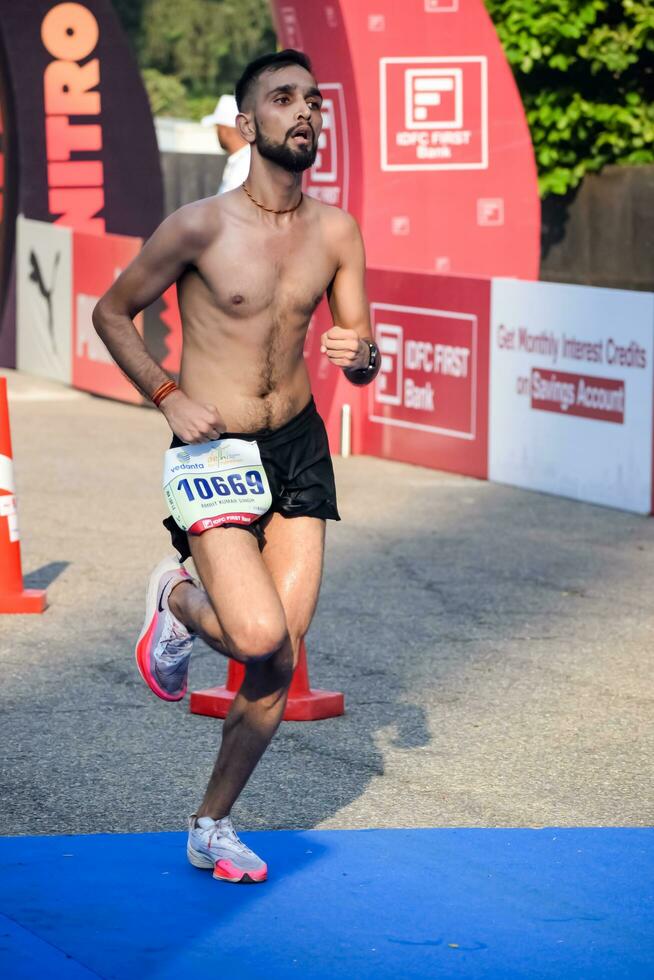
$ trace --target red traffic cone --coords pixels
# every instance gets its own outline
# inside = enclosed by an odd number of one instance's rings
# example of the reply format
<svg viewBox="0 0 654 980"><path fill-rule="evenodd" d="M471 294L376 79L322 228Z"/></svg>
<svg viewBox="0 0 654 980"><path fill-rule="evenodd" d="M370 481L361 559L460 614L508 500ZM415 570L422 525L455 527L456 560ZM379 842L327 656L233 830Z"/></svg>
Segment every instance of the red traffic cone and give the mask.
<svg viewBox="0 0 654 980"><path fill-rule="evenodd" d="M344 714L344 697L343 693L310 689L305 642L302 640L299 659L290 688L289 695L283 718L288 721L309 721L339 716ZM227 714L244 678L245 669L242 664L230 660L228 666L227 684L223 687L218 687L192 693L190 700L190 712L224 719Z"/></svg>
<svg viewBox="0 0 654 980"><path fill-rule="evenodd" d="M19 537L14 490L13 464L7 396L7 385L6 378L0 378L0 613L42 613L46 604L46 592L41 590L23 589Z"/></svg>

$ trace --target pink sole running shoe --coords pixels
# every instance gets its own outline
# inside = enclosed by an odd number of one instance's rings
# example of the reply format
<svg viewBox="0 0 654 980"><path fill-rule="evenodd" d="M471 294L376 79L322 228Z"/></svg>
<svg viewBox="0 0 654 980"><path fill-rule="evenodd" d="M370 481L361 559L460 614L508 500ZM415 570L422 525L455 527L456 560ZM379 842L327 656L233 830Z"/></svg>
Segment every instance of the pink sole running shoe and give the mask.
<svg viewBox="0 0 654 980"><path fill-rule="evenodd" d="M196 818L194 814L189 820L189 833L187 845L187 858L194 867L202 869L213 869L213 877L218 880L234 883L261 883L267 879L267 864L242 842L234 831L230 818L226 817L215 821L208 817Z"/></svg>
<svg viewBox="0 0 654 980"><path fill-rule="evenodd" d="M148 687L160 698L167 701L178 701L182 699L187 689L188 668L195 636L170 612L168 598L173 587L181 581L194 581L175 557L168 557L157 565L150 577L146 592L146 610L144 624L135 649L136 662L140 673Z"/></svg>

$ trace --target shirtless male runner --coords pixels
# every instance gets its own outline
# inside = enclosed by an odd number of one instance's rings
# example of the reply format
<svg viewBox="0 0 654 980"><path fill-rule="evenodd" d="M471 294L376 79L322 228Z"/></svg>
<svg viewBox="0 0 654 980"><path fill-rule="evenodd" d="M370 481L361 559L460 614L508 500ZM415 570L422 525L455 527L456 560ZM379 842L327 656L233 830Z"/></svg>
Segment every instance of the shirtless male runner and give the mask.
<svg viewBox="0 0 654 980"><path fill-rule="evenodd" d="M181 560L167 558L153 571L147 591L145 624L136 649L138 668L149 687L161 698L173 701L184 697L192 642L197 635L218 652L245 665L245 680L224 723L220 750L201 805L189 820L188 858L195 867L213 869L214 877L233 882L266 880L268 866L235 835L229 813L280 723L301 641L311 624L321 582L326 518L338 520L334 478L324 425L313 402L302 346L312 314L326 291L335 325L321 337L321 352L356 385L371 382L379 369L379 354L373 342L364 282L364 248L356 221L345 212L302 195L301 175L315 160L322 123L320 93L306 55L291 49L259 58L247 66L236 88L239 130L251 147L251 166L245 185L225 194L186 205L166 219L95 307L93 324L115 360L136 386L157 404L173 432L173 445L184 458L198 445L224 437L256 441L273 498L269 511L247 527L226 524L188 535L170 518L165 522ZM179 388L149 355L131 319L176 282L183 328L183 350ZM191 555L200 581L193 580L181 563Z"/></svg>

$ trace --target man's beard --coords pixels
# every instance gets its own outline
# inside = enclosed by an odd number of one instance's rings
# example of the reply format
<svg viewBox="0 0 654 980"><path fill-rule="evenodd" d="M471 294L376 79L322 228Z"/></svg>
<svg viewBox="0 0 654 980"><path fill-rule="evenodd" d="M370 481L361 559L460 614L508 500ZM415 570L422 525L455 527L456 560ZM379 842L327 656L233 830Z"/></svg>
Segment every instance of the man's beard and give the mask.
<svg viewBox="0 0 654 980"><path fill-rule="evenodd" d="M255 144L260 155L288 171L294 173L300 173L314 165L317 153L317 139L313 138L311 144L293 149L288 145L289 134L284 142L279 144L271 142L263 133L258 124L256 130Z"/></svg>

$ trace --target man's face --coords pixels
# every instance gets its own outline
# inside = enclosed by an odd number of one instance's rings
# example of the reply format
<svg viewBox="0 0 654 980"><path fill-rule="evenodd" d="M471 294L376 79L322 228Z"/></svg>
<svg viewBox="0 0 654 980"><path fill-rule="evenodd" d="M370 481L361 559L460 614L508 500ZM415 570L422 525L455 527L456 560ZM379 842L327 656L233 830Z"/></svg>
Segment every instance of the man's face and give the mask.
<svg viewBox="0 0 654 980"><path fill-rule="evenodd" d="M290 172L299 173L311 167L315 161L318 147L318 138L322 128L322 97L312 75L302 67L293 65L274 71L266 71L258 78L254 108L255 144L260 154Z"/></svg>

